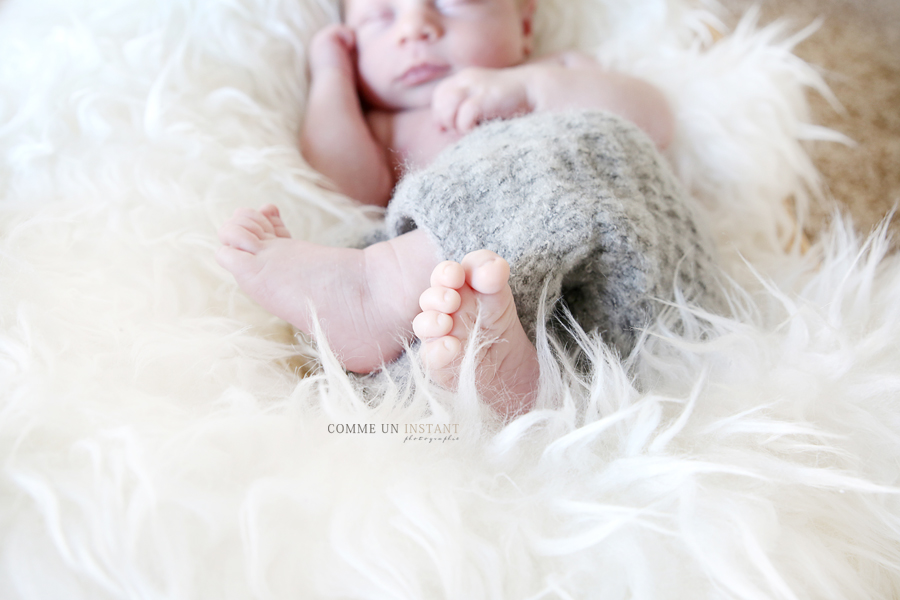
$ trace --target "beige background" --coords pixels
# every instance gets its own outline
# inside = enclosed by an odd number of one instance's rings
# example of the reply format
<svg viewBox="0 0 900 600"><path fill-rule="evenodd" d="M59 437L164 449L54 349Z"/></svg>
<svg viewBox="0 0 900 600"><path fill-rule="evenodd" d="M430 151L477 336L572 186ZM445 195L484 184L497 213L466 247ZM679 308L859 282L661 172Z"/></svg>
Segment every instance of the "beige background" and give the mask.
<svg viewBox="0 0 900 600"><path fill-rule="evenodd" d="M821 16L823 23L818 32L797 47L796 53L809 62L821 68L823 75L844 108L838 112L816 93L810 96L816 122L842 132L859 144L849 147L834 143L817 142L811 145L811 152L825 180L830 197L851 213L859 231L868 231L883 218L900 199L900 0L759 0L762 4L763 20L767 22L779 16L789 17L799 28ZM809 229L813 234L833 208L827 206L816 206ZM747 0L723 0L736 16L755 2ZM900 218L894 217L892 225L894 248L900 248Z"/></svg>

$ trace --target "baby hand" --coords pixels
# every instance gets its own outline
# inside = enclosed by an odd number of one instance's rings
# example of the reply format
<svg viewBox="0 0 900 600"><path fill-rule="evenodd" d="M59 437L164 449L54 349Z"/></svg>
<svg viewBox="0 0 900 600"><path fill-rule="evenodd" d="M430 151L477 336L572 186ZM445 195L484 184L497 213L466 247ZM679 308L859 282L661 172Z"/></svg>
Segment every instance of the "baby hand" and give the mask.
<svg viewBox="0 0 900 600"><path fill-rule="evenodd" d="M443 81L436 88L432 98L432 111L439 126L446 130L454 130L460 133L467 133L481 123L488 120L498 118L507 118L531 112L534 108L529 96L527 73L521 68L493 69L471 67L464 69Z"/></svg>
<svg viewBox="0 0 900 600"><path fill-rule="evenodd" d="M355 34L352 29L342 24L332 24L322 29L313 37L310 47L310 67L313 74L324 68L337 68L348 71L352 75L355 71Z"/></svg>

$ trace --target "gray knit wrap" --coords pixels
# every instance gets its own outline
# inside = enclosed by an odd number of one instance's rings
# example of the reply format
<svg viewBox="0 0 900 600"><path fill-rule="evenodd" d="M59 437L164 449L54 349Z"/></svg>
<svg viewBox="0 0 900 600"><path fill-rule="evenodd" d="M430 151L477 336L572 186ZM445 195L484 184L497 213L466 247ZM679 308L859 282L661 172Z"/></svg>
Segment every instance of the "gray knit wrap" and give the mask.
<svg viewBox="0 0 900 600"><path fill-rule="evenodd" d="M698 301L714 294L716 268L710 243L700 231L692 202L644 132L622 119L600 111L564 113L543 113L485 124L439 155L431 165L402 179L388 208L386 222L389 236L396 236L422 227L438 245L445 258L459 261L469 252L483 248L491 249L509 261L512 273L510 282L521 321L533 340L539 302L545 286L549 303L562 299L584 330L597 331L623 355L632 350L638 330L651 322L661 307L659 300L672 299L676 285Z"/></svg>

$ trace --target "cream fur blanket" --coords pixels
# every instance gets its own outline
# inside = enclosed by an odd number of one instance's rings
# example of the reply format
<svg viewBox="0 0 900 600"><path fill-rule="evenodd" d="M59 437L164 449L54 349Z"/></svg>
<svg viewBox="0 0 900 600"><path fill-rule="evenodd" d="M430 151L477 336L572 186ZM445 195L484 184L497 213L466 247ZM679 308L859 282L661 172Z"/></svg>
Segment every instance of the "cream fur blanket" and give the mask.
<svg viewBox="0 0 900 600"><path fill-rule="evenodd" d="M805 86L818 86L816 73L789 53L796 40L782 27L757 28L752 19L714 44L711 15L673 0L540 0L540 40L546 50L574 44L599 53L610 65L649 78L665 90L677 112L679 135L669 157L683 179L707 205L732 275L735 318L707 318L677 304L690 326L677 335L655 325L634 360L621 365L595 339L584 342L593 367L584 379L545 346L541 408L505 426L494 422L467 387L452 395L420 383L412 392L382 380L362 394L322 348L320 363L308 363L309 346L243 296L214 260L217 227L238 206L276 202L296 236L336 244L366 228L372 216L320 188L295 146L306 90L304 43L334 11L326 0L0 0L0 598L657 598L897 598L900 590L900 267L877 235L864 243L838 221L806 255L783 250L793 231L783 198L793 195L802 208L817 180L799 140L829 136L806 122Z"/></svg>

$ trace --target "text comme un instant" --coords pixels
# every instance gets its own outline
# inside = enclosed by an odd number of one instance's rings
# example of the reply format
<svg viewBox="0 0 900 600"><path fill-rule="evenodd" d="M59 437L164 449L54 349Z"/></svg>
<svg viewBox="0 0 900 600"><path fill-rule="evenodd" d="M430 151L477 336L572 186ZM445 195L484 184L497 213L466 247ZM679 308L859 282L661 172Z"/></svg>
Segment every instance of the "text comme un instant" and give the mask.
<svg viewBox="0 0 900 600"><path fill-rule="evenodd" d="M454 435L458 434L459 424L402 424L403 434L424 435ZM378 432L377 424L328 424L328 433L347 434L374 434ZM401 425L397 424L381 424L380 429L383 434L400 433Z"/></svg>

